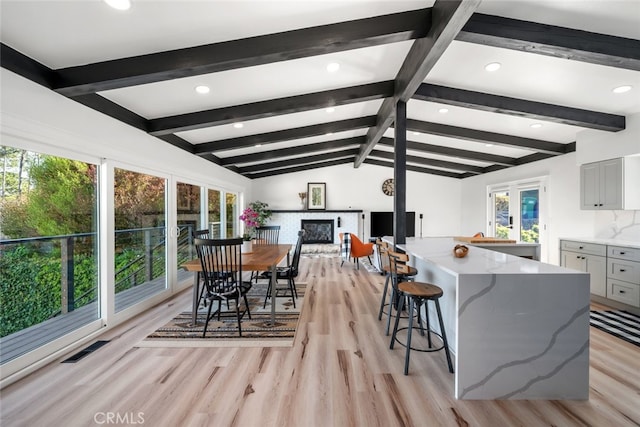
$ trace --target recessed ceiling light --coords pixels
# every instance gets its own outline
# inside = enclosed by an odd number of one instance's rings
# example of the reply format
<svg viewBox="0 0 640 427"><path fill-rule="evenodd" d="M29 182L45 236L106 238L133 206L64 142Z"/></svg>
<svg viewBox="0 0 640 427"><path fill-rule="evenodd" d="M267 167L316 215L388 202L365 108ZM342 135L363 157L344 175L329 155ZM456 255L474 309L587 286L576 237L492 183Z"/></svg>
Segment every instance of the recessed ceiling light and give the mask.
<svg viewBox="0 0 640 427"><path fill-rule="evenodd" d="M624 93L630 91L632 88L632 86L628 85L624 85L615 88L611 91L617 94Z"/></svg>
<svg viewBox="0 0 640 427"><path fill-rule="evenodd" d="M495 62L485 65L485 70L491 72L496 71L501 68L501 64L498 62Z"/></svg>
<svg viewBox="0 0 640 427"><path fill-rule="evenodd" d="M327 71L332 73L338 71L340 67L340 64L336 62L331 62L333 63L329 63L326 67Z"/></svg>
<svg viewBox="0 0 640 427"><path fill-rule="evenodd" d="M335 110L335 108L331 107L328 108L327 107L325 111L328 113L333 113Z"/></svg>
<svg viewBox="0 0 640 427"><path fill-rule="evenodd" d="M200 85L195 88L195 91L200 94L207 94L210 92L210 88L208 86L202 85Z"/></svg>
<svg viewBox="0 0 640 427"><path fill-rule="evenodd" d="M450 110L446 108L441 108L437 111L440 113L444 114L448 112Z"/></svg>
<svg viewBox="0 0 640 427"><path fill-rule="evenodd" d="M130 0L104 0L106 4L115 9L120 10L126 10L130 9L131 5L131 4Z"/></svg>
<svg viewBox="0 0 640 427"><path fill-rule="evenodd" d="M537 129L542 127L543 125L540 123L534 123L529 126L532 128Z"/></svg>
<svg viewBox="0 0 640 427"><path fill-rule="evenodd" d="M233 126L234 128L239 129L243 128L243 123L237 122L239 123L234 123Z"/></svg>

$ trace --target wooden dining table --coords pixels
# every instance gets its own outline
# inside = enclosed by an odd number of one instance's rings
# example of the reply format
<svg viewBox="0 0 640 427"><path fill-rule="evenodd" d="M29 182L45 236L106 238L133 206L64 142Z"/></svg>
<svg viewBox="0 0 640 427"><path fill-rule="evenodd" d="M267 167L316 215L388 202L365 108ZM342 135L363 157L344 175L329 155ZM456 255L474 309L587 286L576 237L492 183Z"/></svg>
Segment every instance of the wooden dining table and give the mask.
<svg viewBox="0 0 640 427"><path fill-rule="evenodd" d="M288 244L279 244L275 245L263 244L254 244L252 248L252 252L246 253L242 253L242 271L271 271L271 324L275 325L275 312L276 284L277 276L276 269L278 264L288 255L292 245ZM199 273L202 272L202 267L199 259L197 258L184 263L183 266L186 270L194 273L193 297L192 314L192 325L196 325L200 291L200 277Z"/></svg>

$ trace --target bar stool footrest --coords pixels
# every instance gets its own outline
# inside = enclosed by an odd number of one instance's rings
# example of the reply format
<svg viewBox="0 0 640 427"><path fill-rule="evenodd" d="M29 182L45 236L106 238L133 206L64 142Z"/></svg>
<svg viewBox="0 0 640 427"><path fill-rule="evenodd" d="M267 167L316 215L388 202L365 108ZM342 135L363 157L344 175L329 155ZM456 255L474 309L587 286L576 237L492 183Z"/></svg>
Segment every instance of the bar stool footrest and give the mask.
<svg viewBox="0 0 640 427"><path fill-rule="evenodd" d="M442 345L438 347L427 348L427 349L422 348L410 347L411 351L426 352L432 352L439 351L444 349L444 342ZM437 336L442 343L442 336L434 331L429 329L429 331L425 330L424 338L427 339L427 333ZM406 343L399 340L398 336L396 334L395 342L405 348L406 348ZM420 337L424 336L420 334L421 330L420 326L413 326L413 331L417 330ZM398 332L409 329L407 325L407 327L398 328L397 331ZM413 335L415 338L415 332Z"/></svg>

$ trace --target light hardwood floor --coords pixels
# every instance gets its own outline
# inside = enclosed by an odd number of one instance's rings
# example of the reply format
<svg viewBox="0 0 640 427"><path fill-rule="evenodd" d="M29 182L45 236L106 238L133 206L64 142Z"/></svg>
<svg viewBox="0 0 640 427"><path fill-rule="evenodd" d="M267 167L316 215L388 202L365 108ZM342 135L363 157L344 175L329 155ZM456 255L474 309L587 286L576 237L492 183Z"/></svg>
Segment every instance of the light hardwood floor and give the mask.
<svg viewBox="0 0 640 427"><path fill-rule="evenodd" d="M346 264L340 269L340 257L302 257L300 280L309 283L294 348L140 348L135 345L150 332L190 305L191 293L185 292L105 334L101 339L111 339L109 344L75 364L53 363L1 391L0 425L5 426L76 426L107 425L107 413L136 425L161 426L563 426L640 426L640 349L591 327L590 378L590 397L588 401L460 401L453 398L453 375L448 373L443 353L412 353L410 376L403 376L404 348L389 349L383 323L376 319L383 277Z"/></svg>

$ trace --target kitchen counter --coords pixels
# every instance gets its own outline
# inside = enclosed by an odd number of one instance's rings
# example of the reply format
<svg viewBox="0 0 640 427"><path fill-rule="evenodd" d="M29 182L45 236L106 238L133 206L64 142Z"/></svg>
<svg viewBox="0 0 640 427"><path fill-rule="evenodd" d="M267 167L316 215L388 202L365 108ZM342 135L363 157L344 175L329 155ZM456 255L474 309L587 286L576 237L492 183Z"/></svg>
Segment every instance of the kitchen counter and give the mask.
<svg viewBox="0 0 640 427"><path fill-rule="evenodd" d="M410 263L419 270L416 280L436 284L445 292L440 301L451 351L455 356L455 397L461 399L589 399L589 274L478 247L471 246L466 257L457 259L452 252L455 245L461 243L451 238L408 238L406 244L397 246L411 255ZM439 333L433 306L429 306L430 325ZM393 238L384 238L391 243Z"/></svg>

